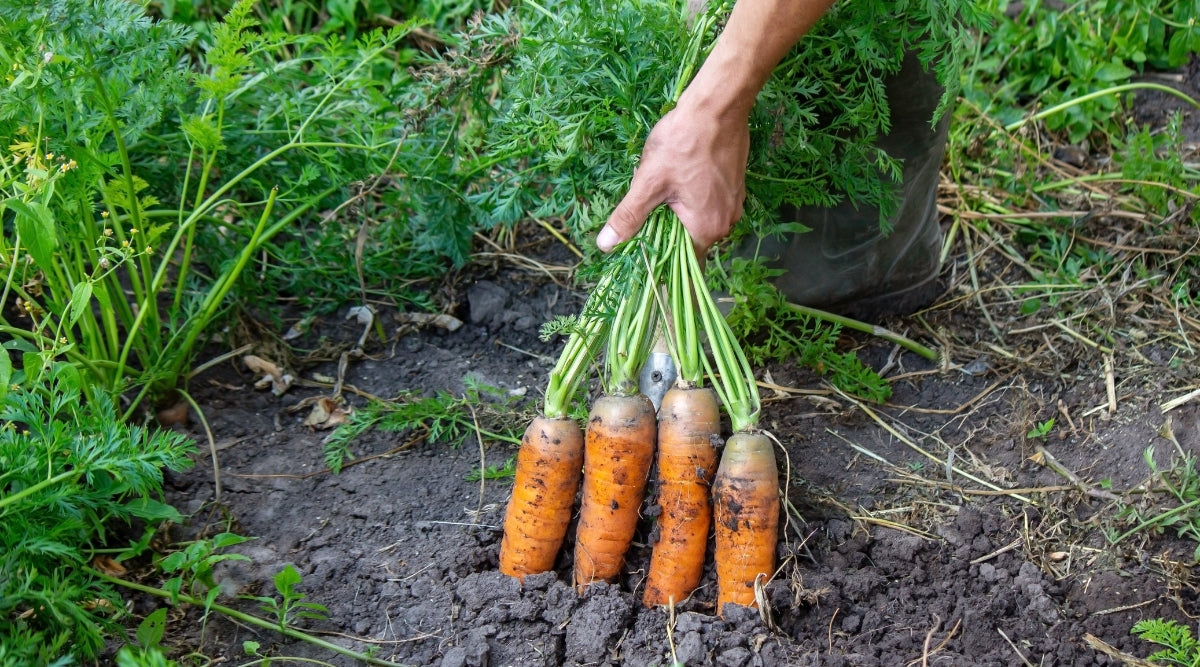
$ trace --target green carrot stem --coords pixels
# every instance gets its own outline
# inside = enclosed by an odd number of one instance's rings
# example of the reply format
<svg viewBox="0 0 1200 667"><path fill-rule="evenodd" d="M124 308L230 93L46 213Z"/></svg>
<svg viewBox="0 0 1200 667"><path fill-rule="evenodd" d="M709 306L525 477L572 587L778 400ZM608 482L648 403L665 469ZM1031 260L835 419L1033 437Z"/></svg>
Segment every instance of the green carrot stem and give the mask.
<svg viewBox="0 0 1200 667"><path fill-rule="evenodd" d="M562 418L566 416L571 401L585 373L597 356L603 340L607 337L611 324L611 318L604 312L612 290L612 275L604 274L590 295L577 321L577 329L572 332L549 377L543 408L545 416L551 418Z"/></svg>
<svg viewBox="0 0 1200 667"><path fill-rule="evenodd" d="M672 352L678 371L678 381L683 387L701 386L704 373L704 358L697 318L695 298L697 287L691 279L687 254L695 253L686 229L677 220L671 227L671 245L669 254L670 276L668 283L668 299L670 319L674 336L674 348Z"/></svg>
<svg viewBox="0 0 1200 667"><path fill-rule="evenodd" d="M659 218L653 216L639 233L636 241L623 251L626 255L641 254L640 262L613 262L609 271L623 271L625 282L632 288L619 305L611 328L605 364L608 375L605 388L607 393L615 395L630 395L636 393L639 373L647 358L653 342L652 338L658 319L658 312L656 295L664 254L659 250L664 241L664 226Z"/></svg>
<svg viewBox="0 0 1200 667"><path fill-rule="evenodd" d="M753 371L745 354L706 286L704 274L694 253L691 249L691 240L682 224L676 223L679 230L672 251L683 255L686 261L689 279L695 287L693 294L704 330L708 337L712 362L706 357L702 357L706 371L713 383L714 388L725 407L735 431L749 431L756 427L761 407L760 399Z"/></svg>

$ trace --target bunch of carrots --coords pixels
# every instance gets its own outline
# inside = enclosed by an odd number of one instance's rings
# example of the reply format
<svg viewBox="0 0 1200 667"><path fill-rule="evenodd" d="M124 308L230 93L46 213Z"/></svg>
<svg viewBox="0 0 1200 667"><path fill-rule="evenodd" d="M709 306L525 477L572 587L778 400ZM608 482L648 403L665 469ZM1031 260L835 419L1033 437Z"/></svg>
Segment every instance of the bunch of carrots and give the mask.
<svg viewBox="0 0 1200 667"><path fill-rule="evenodd" d="M756 429L760 401L750 365L707 289L688 233L670 211L662 209L653 215L636 241L621 251L642 261L615 264L594 289L551 375L541 416L528 425L518 457L514 490L506 515L500 558L500 570L516 578L551 570L567 533L581 481L582 487L574 554L574 580L581 594L594 582L615 580L634 537L649 476L656 460L660 517L643 599L648 606L678 604L694 592L702 576L709 533L715 522L718 610L729 602L753 607L756 582L773 574L779 514L778 479L771 441ZM637 376L657 335L663 335L678 370L676 383L666 394L657 412L648 397L638 393ZM585 430L566 415L569 402L601 349L605 347L603 393L592 405ZM724 404L734 431L718 461L720 415L718 399ZM707 338L711 359L704 351L702 338ZM702 385L706 376L714 381L711 388Z"/></svg>
<svg viewBox="0 0 1200 667"><path fill-rule="evenodd" d="M615 580L635 534L649 476L656 461L660 513L643 600L647 606L679 604L694 592L702 577L710 529L714 532L719 612L728 603L755 606L755 586L773 575L779 517L778 476L772 444L756 427L761 404L751 367L707 288L689 234L672 212L663 207L654 213L637 237L620 248L599 279L580 315L569 324L570 335L548 382L542 414L527 427L518 456L514 489L506 514L500 556L500 571L518 578L551 570L569 529L577 493L581 498L574 548L574 582L581 595L593 582ZM650 399L638 392L637 378L654 342L662 336L678 369L676 384L665 395L657 413ZM593 402L585 430L567 415L569 404L603 349L603 395ZM697 20L673 92L677 99L703 55L714 17ZM721 403L733 428L718 462Z"/></svg>

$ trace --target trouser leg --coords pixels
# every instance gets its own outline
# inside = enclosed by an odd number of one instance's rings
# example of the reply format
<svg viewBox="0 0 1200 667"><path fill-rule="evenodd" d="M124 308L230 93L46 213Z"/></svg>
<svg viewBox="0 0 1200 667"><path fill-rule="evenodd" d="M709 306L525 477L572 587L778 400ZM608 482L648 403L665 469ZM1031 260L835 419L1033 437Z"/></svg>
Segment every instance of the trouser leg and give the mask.
<svg viewBox="0 0 1200 667"><path fill-rule="evenodd" d="M898 186L899 206L891 221L892 231L886 235L880 229L878 209L868 208L857 209L847 202L835 207L807 207L786 211L784 216L812 228L811 232L764 240L760 252L772 266L786 271L775 283L790 301L865 319L876 319L890 314L907 313L929 304L940 292L937 281L941 236L936 200L939 174L948 135L948 112L935 127L930 123L943 91L932 72L923 69L915 55L909 53L900 71L885 82L892 119L892 130L877 142L880 147L903 163L902 181Z"/></svg>

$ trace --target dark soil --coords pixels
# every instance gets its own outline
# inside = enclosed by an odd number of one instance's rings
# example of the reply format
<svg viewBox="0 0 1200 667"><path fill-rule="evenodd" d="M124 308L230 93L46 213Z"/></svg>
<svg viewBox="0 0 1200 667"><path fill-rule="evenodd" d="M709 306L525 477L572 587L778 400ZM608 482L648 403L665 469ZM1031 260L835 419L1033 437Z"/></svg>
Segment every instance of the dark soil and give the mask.
<svg viewBox="0 0 1200 667"><path fill-rule="evenodd" d="M329 391L296 386L280 398L252 386L256 378L225 364L192 381L216 438L224 496L214 507L214 472L206 451L193 470L170 479L171 501L194 518L184 532L232 530L258 538L238 548L253 561L233 563L219 571L226 602L256 610L233 596L270 594L272 576L290 562L304 575L300 589L330 610L330 619L301 624L327 640L402 663L421 665L686 665L1116 664L1084 643L1089 633L1123 651L1145 656L1151 647L1128 633L1135 621L1162 616L1188 622L1182 611L1199 609L1189 543L1139 537L1114 547L1103 538L1116 510L1102 492L1090 496L1044 464L1027 432L1035 423L1056 419L1044 450L1088 484L1107 479L1114 490L1132 487L1149 475L1141 454L1151 444L1164 464L1174 447L1160 429L1168 420L1156 406L1173 391L1170 350L1158 349L1158 380L1134 387L1122 384L1118 412L1106 414L1105 372L1099 363L1048 372L1043 365L992 358L981 339L978 358L954 358L943 368L870 337L846 337L872 366L887 369L896 393L888 405L870 407L880 422L847 398L831 393L807 371L782 365L767 369L776 385L825 391L821 394L770 397L762 423L786 445L780 460L793 510L780 536L780 572L768 588L771 616L731 606L722 620L715 616L713 574L672 619L665 610L642 608L639 593L649 556L647 520L617 585L598 585L581 599L570 586L569 543L556 571L520 583L496 572L500 522L512 480L467 482L468 473L506 461L516 450L506 443L410 441L412 434L368 431L351 446L357 458L393 452L348 466L339 475L323 472L323 432L301 424L309 411L286 408ZM348 364L345 383L380 397L444 390L461 395L466 377L533 399L544 384L558 343L538 340L536 326L552 315L576 312L583 297L526 271L500 267L463 290L464 327L452 333L430 329L367 345L370 357ZM267 653L349 661L213 616L191 647L214 659L243 660L242 641L257 640ZM1169 413L1174 435L1185 450L1200 450L1200 407L1192 402ZM950 306L922 314L933 326L958 327L959 337L986 330ZM356 340L362 326L330 319L299 343ZM992 495L961 472L1006 488L1049 487L1022 496ZM336 375L336 364L329 363L299 373ZM913 330L914 320L888 323L898 331ZM206 442L194 419L190 434Z"/></svg>
<svg viewBox="0 0 1200 667"><path fill-rule="evenodd" d="M1107 665L1120 663L1088 642L1091 635L1119 650L1145 657L1153 647L1129 634L1134 622L1169 617L1194 627L1200 605L1192 542L1141 533L1113 546L1107 536L1130 525L1111 492L1135 488L1151 475L1142 455L1149 446L1164 467L1177 449L1200 453L1200 402L1193 400L1163 414L1160 404L1195 387L1193 360L1165 335L1122 339L1107 369L1103 355L1043 320L993 306L994 329L969 295L965 251L942 272L947 289L934 307L913 317L887 322L888 327L949 352L937 365L871 336L845 335L843 343L892 380L894 395L889 404L864 406L832 391L809 371L781 364L764 369L762 379L797 391L767 392L762 424L784 444L779 461L789 507L779 546L780 571L768 587L770 614L730 606L718 619L711 562L702 587L672 615L639 604L652 522L646 518L619 583L595 586L581 599L570 586L570 541L555 571L517 582L496 572L501 520L512 480L467 481L468 474L513 457L515 446L502 442L452 444L409 432L368 431L351 444L355 459L338 475L324 470L323 443L329 432L303 425L309 411L287 409L331 390L297 385L279 397L253 387L256 380L239 362L220 365L191 381L214 434L223 492L215 504L214 468L204 444L195 469L169 479L169 500L192 517L176 538L233 530L256 539L237 548L252 561L225 563L219 572L224 603L258 611L237 595L269 595L274 574L290 562L304 575L300 590L330 610L329 620L301 621L299 626L334 643L412 665L835 665ZM452 333L433 328L397 333L392 312L380 312L389 340L369 339L365 355L344 368L347 400L360 409L367 401L351 388L380 397L447 391L461 396L467 377L522 397L525 410L535 408L560 343L539 341L536 328L552 316L577 312L584 297L527 268L495 264L452 278L445 297L466 324ZM245 662L242 641L253 640L269 655L317 658L341 665L352 661L213 615L203 627L190 609L193 632L167 632L214 661ZM329 317L294 345L345 351L359 338L361 324ZM290 362L300 378L337 376L337 362L303 366L258 331L256 355ZM1152 122L1175 98L1142 97L1134 116ZM1140 325L1127 293L1103 306ZM980 278L1002 281L1013 266L982 261ZM1055 420L1045 439L1026 437L1031 428ZM206 435L193 413L188 432L203 444ZM1192 87L1200 65L1185 68L1180 82ZM986 486L1026 490L1005 496Z"/></svg>

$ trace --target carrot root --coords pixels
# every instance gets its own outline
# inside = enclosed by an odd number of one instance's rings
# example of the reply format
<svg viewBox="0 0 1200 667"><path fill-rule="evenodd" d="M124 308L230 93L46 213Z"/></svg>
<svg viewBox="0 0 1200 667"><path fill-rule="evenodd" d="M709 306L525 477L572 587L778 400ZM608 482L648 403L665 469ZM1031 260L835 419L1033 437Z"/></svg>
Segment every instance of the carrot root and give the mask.
<svg viewBox="0 0 1200 667"><path fill-rule="evenodd" d="M599 581L612 581L617 577L635 532L655 447L656 427L654 408L649 399L642 395L630 396L608 396L600 397L594 404L589 418L585 441L585 471L574 558L574 576L576 589L582 595L590 584Z"/></svg>
<svg viewBox="0 0 1200 667"><path fill-rule="evenodd" d="M654 544L643 601L646 606L665 605L682 602L696 589L702 576L708 536L712 518L711 491L718 454L713 441L719 434L720 414L715 392L706 388L681 389L673 386L664 397L658 415L658 501L661 511L658 521L658 541Z"/></svg>
<svg viewBox="0 0 1200 667"><path fill-rule="evenodd" d="M774 569L780 510L778 491L778 473L771 441L763 434L741 432L731 437L727 444L717 471L713 489L716 547L715 556L718 581L718 614L723 615L724 606L729 603L752 607L756 605L754 587L758 576L772 577Z"/></svg>
<svg viewBox="0 0 1200 667"><path fill-rule="evenodd" d="M571 419L538 417L528 425L519 450L512 498L507 507L500 553L500 572L522 580L525 576L551 570L566 534L579 484L583 461L583 433L578 424Z"/></svg>

